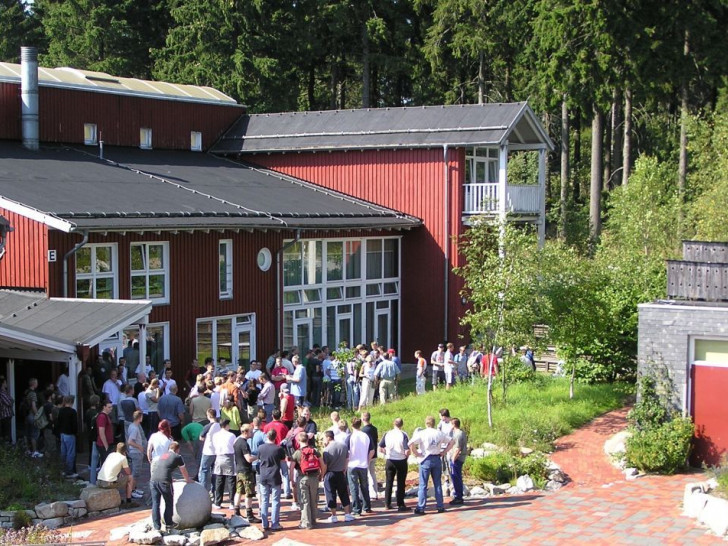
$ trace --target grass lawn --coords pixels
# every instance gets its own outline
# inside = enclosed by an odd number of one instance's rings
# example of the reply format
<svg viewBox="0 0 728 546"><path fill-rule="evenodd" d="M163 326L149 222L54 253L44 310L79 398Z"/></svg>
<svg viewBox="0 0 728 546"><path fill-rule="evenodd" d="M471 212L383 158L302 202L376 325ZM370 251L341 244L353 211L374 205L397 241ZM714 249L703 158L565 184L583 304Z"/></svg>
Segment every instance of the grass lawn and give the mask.
<svg viewBox="0 0 728 546"><path fill-rule="evenodd" d="M372 422L381 433L389 429L395 417L404 418L404 428L410 435L416 427L424 427L424 420L427 415L433 415L438 420L438 411L445 407L449 409L451 416L460 418L463 428L468 432L469 444L473 447L479 447L484 441L510 448L527 447L546 452L551 452L555 440L604 413L613 409L621 407L634 392L633 385L617 384L576 385L574 398L570 400L568 379L538 375L534 381L509 385L507 393L507 402L503 403L500 385L494 386L493 429L489 428L487 416L486 383L478 381L475 385L458 385L449 391L442 389L419 396L414 394L414 379L403 381L400 385L400 400L384 405L371 408ZM322 430L330 426L329 409L315 411L314 417ZM354 414L343 410L339 413L349 421Z"/></svg>

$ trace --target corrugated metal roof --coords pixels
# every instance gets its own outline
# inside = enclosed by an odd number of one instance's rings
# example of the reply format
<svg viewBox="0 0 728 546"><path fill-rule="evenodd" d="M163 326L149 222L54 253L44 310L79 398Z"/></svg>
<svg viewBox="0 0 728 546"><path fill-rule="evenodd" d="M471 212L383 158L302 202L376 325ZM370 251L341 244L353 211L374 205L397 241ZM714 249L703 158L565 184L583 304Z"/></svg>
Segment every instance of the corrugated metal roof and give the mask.
<svg viewBox="0 0 728 546"><path fill-rule="evenodd" d="M19 143L0 143L0 206L28 215L34 211L44 223L65 231L80 230L221 229L225 228L308 229L405 228L421 225L416 218L293 178L210 155L184 151L147 151L138 149L106 147L104 161L86 150L67 147L43 148L38 152L27 151Z"/></svg>
<svg viewBox="0 0 728 546"><path fill-rule="evenodd" d="M516 103L493 103L489 104L368 109L245 115L233 126L213 149L213 153L308 151L342 149L393 148L483 145L499 145L507 140L512 143L553 145L537 118L526 102Z"/></svg>
<svg viewBox="0 0 728 546"><path fill-rule="evenodd" d="M53 87L66 88L94 92L108 93L187 102L197 102L235 106L238 104L234 99L211 87L177 84L113 76L105 73L77 69L65 67L57 68L47 68L39 67L38 72L39 87ZM0 82L20 83L21 77L21 64L0 62Z"/></svg>
<svg viewBox="0 0 728 546"><path fill-rule="evenodd" d="M49 298L43 295L27 294L6 290L0 290L0 350L74 350L76 345L95 345L127 325L138 322L148 315L152 307L152 303L148 301L100 300Z"/></svg>

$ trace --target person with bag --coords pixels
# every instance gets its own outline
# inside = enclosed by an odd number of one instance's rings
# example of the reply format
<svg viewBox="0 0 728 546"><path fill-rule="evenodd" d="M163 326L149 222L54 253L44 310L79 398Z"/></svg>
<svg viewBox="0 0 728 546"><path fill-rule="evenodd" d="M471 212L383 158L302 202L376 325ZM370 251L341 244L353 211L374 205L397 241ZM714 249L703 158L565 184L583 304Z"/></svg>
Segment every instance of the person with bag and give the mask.
<svg viewBox="0 0 728 546"><path fill-rule="evenodd" d="M300 448L293 454L292 458L301 477L299 484L299 499L301 510L301 518L299 528L304 529L314 529L318 507L318 490L319 480L325 471L325 465L320 453L308 445L308 437L305 431L301 431L296 438Z"/></svg>

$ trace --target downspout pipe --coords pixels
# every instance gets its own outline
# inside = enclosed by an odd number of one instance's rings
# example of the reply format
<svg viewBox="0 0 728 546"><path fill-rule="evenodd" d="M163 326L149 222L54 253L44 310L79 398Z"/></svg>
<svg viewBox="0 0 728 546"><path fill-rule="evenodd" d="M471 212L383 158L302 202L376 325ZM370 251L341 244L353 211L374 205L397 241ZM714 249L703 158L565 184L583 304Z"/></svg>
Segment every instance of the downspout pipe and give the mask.
<svg viewBox="0 0 728 546"><path fill-rule="evenodd" d="M89 236L87 231L83 231L82 234L83 237L81 241L74 246L71 250L64 255L63 260L63 297L66 298L68 297L68 259L77 252L84 246L87 244Z"/></svg>
<svg viewBox="0 0 728 546"><path fill-rule="evenodd" d="M444 220L444 310L443 315L444 319L443 336L443 342L448 342L449 304L449 289L450 259L450 218L449 209L450 203L449 180L448 149L448 145L444 143L443 148L444 178L443 198L444 208L443 212Z"/></svg>
<svg viewBox="0 0 728 546"><path fill-rule="evenodd" d="M283 291L282 282L282 256L285 251L296 243L300 241L301 231L296 229L293 240L290 241L282 246L276 253L276 340L278 350L283 350L282 343L283 343L282 336L282 295Z"/></svg>

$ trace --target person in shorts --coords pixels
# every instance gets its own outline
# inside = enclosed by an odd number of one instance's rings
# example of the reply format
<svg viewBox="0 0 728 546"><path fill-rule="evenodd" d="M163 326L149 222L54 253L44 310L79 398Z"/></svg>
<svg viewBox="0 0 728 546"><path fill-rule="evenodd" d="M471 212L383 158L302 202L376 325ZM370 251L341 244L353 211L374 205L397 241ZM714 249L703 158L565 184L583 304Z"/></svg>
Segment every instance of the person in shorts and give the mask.
<svg viewBox="0 0 728 546"><path fill-rule="evenodd" d="M127 450L125 442L119 442L116 447L116 451L107 456L97 476L97 486L106 489L125 489L126 495L126 503L131 505L134 482L127 459Z"/></svg>
<svg viewBox="0 0 728 546"><path fill-rule="evenodd" d="M235 483L234 509L236 515L240 515L240 500L245 497L246 517L250 523L259 523L262 521L255 517L253 511L252 502L256 495L256 476L253 467L253 462L257 461L257 456L253 455L248 440L253 436L253 427L249 424L244 424L241 428L241 433L235 440L233 446L236 472Z"/></svg>
<svg viewBox="0 0 728 546"><path fill-rule="evenodd" d="M147 440L142 427L142 422L144 414L141 410L136 410L133 414L133 419L128 428L126 437L127 449L127 453L131 468L131 473L134 484L137 484L141 478L142 469L147 446ZM134 498L143 498L143 491L137 489L133 489L131 495Z"/></svg>

